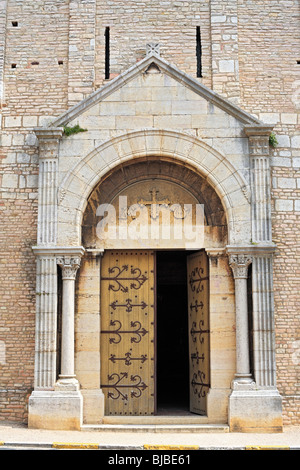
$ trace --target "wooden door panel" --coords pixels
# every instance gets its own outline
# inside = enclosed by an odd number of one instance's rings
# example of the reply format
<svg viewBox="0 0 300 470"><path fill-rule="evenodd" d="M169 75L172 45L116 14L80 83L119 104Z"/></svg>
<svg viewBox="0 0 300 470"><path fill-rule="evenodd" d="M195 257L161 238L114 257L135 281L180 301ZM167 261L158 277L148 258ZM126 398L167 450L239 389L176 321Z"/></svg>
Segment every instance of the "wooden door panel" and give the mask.
<svg viewBox="0 0 300 470"><path fill-rule="evenodd" d="M154 414L155 409L154 336L154 266L155 254L149 250L120 251L108 250L103 256L101 266L101 387L105 395L105 415L145 415Z"/></svg>
<svg viewBox="0 0 300 470"><path fill-rule="evenodd" d="M204 250L187 256L188 304L189 325L190 385L190 411L199 414L206 414L206 399L210 384L210 369L209 346L209 284L208 259Z"/></svg>

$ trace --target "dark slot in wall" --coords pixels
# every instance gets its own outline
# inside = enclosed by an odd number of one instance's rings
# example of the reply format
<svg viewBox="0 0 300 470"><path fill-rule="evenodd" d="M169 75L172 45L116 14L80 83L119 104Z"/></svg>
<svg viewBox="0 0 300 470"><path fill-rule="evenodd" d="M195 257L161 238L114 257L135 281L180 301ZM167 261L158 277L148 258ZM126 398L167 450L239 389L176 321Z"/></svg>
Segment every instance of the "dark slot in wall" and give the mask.
<svg viewBox="0 0 300 470"><path fill-rule="evenodd" d="M105 29L105 79L109 79L110 77L110 29L111 28L107 27Z"/></svg>
<svg viewBox="0 0 300 470"><path fill-rule="evenodd" d="M197 77L201 78L203 77L202 72L202 50L201 35L201 31L200 26L197 26L196 29L196 47L197 67Z"/></svg>

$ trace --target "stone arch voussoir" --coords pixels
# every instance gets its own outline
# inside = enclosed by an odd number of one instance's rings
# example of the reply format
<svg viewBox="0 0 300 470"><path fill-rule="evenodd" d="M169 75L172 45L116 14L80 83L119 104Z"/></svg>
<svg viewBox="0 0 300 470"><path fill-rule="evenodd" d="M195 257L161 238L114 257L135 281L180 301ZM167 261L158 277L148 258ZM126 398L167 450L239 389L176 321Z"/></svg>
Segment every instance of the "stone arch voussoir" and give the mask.
<svg viewBox="0 0 300 470"><path fill-rule="evenodd" d="M196 137L184 133L168 130L146 129L128 133L114 138L102 144L82 159L66 176L60 186L58 194L58 240L60 245L79 245L81 238L81 229L82 217L89 196L96 185L105 174L126 161L135 159L160 158L167 157L187 164L201 174L215 190L220 198L226 213L230 244L249 243L250 229L250 190L245 179L241 174L224 155Z"/></svg>

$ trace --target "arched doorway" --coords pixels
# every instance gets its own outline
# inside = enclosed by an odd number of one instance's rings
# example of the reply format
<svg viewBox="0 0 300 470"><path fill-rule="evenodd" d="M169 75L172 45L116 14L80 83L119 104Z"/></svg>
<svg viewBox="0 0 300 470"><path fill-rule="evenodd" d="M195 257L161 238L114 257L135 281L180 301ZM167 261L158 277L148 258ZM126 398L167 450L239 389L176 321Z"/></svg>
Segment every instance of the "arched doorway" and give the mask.
<svg viewBox="0 0 300 470"><path fill-rule="evenodd" d="M224 248L227 241L227 227L224 209L219 198L207 181L188 166L167 158L149 158L128 162L108 173L91 192L83 218L82 231L82 244L89 253L97 253L103 249L97 272L93 266L94 258L84 258L78 282L77 311L82 313L83 296L88 292L87 278L95 276L93 282L100 282L100 299L99 308L101 320L100 341L100 371L101 388L105 396L105 414L119 416L195 413L207 416L207 399L210 389L210 359L209 300L210 291L208 250ZM204 208L203 235L194 245L187 244L187 240L158 237L145 240L99 237L99 223L107 217L107 212L97 210L101 205L110 204L115 208L117 226L120 222L120 197L126 197L127 209L126 221L135 221L136 213L130 213L130 208L150 205L154 198L157 205L166 209L191 206L199 204ZM147 216L149 221L157 221L160 229L165 228L163 216L150 211ZM175 222L177 214L173 211L171 222Z"/></svg>

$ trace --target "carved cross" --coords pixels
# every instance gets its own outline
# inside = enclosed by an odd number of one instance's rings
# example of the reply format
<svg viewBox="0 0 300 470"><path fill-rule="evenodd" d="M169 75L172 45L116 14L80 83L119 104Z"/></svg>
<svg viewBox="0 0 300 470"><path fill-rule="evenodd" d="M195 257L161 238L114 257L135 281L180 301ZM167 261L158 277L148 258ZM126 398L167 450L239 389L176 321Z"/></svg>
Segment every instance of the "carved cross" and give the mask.
<svg viewBox="0 0 300 470"><path fill-rule="evenodd" d="M159 191L154 188L149 191L151 196L151 200L140 199L137 204L142 204L146 206L149 205L151 206L151 218L156 219L159 215L159 210L158 205L162 205L166 208L169 206L170 202L168 198L163 198L160 200L158 200L157 196L159 192Z"/></svg>

